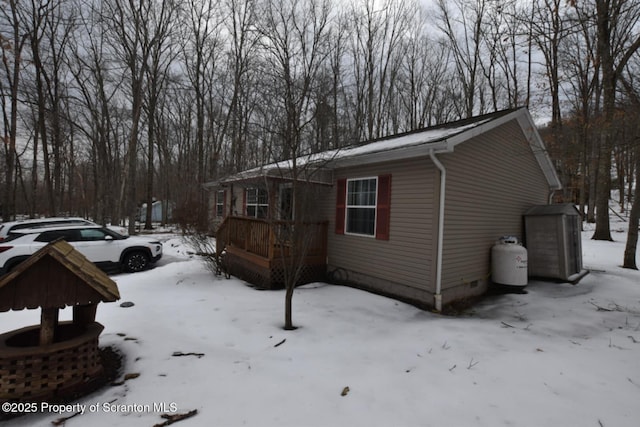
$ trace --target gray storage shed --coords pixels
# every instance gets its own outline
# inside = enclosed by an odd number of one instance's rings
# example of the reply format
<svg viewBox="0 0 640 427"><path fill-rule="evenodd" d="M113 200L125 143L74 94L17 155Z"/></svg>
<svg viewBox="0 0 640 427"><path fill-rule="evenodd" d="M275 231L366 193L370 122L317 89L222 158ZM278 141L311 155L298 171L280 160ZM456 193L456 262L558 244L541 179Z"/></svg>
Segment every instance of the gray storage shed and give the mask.
<svg viewBox="0 0 640 427"><path fill-rule="evenodd" d="M535 277L557 279L575 283L588 273L583 267L582 262L581 233L581 217L579 212L573 204L551 204L531 207L525 214L525 231L526 247L528 251L528 276Z"/></svg>

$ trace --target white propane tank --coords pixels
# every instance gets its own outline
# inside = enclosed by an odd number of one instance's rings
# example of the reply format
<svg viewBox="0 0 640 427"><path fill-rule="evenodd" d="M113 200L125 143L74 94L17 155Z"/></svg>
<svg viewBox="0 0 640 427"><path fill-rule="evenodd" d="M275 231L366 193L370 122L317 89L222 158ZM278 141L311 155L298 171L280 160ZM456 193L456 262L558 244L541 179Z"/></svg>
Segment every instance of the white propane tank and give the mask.
<svg viewBox="0 0 640 427"><path fill-rule="evenodd" d="M517 237L505 236L500 238L492 248L491 254L492 264L492 281L497 284L523 287L528 284L527 255L527 250L523 246L519 244Z"/></svg>

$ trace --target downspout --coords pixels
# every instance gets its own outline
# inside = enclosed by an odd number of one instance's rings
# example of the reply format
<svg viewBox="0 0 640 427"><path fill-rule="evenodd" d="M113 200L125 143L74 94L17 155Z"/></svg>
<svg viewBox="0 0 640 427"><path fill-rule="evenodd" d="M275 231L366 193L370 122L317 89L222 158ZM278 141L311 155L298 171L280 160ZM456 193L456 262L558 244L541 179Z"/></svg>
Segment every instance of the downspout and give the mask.
<svg viewBox="0 0 640 427"><path fill-rule="evenodd" d="M431 159L440 172L439 210L438 215L437 253L436 258L436 291L434 295L434 299L435 309L440 312L442 309L442 297L441 293L442 281L442 269L443 247L444 221L445 194L446 184L446 169L435 155L433 148L429 153Z"/></svg>

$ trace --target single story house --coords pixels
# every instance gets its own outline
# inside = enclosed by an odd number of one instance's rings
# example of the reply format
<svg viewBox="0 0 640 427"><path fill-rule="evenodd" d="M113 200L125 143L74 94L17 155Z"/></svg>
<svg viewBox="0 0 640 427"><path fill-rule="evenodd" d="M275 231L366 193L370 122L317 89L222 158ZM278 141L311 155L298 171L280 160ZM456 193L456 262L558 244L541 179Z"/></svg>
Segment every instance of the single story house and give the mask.
<svg viewBox="0 0 640 427"><path fill-rule="evenodd" d="M307 198L314 217L305 216L305 221L319 224L312 233L317 234L309 251L307 280L316 280L323 275L334 282L352 285L437 310L455 301L485 293L490 282L490 251L497 239L506 234L524 239L523 215L531 206L548 204L561 183L528 111L516 108L388 137L357 145L306 156L290 161L280 162L249 170L206 184L212 195L211 211L218 225L218 251L225 249L231 273L260 286L273 287L281 283L276 260L278 230L273 225L286 223L296 216L300 206L292 199L293 182L298 182Z"/></svg>

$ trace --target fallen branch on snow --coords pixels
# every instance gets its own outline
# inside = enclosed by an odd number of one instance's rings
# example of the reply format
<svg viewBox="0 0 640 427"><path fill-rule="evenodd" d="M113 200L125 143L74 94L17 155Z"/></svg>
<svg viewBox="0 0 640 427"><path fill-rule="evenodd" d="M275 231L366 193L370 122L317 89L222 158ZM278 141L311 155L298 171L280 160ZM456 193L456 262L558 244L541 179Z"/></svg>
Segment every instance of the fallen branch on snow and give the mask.
<svg viewBox="0 0 640 427"><path fill-rule="evenodd" d="M83 413L79 411L69 416L59 418L51 422L52 425L57 426L65 425L66 421L77 416L82 414ZM118 399L117 398L107 402L110 404L116 401Z"/></svg>
<svg viewBox="0 0 640 427"><path fill-rule="evenodd" d="M75 412L75 413L69 416L59 418L51 422L52 425L57 426L65 425L66 421L78 415L82 414L82 412Z"/></svg>
<svg viewBox="0 0 640 427"><path fill-rule="evenodd" d="M595 307L596 307L597 311L611 312L616 311L622 311L620 310L619 310L619 306L615 305L616 306L615 309L611 309L600 306L592 302L589 303Z"/></svg>
<svg viewBox="0 0 640 427"><path fill-rule="evenodd" d="M174 357L191 356L196 356L199 358L203 357L206 354L202 353L197 353L193 352L185 353L181 352L177 351L179 352L175 352L171 355Z"/></svg>
<svg viewBox="0 0 640 427"><path fill-rule="evenodd" d="M161 414L161 418L167 419L163 423L155 424L154 427L162 427L167 426L174 423L191 417L197 415L197 409L192 410L186 413L178 414Z"/></svg>
<svg viewBox="0 0 640 427"><path fill-rule="evenodd" d="M472 358L467 368L469 370L475 366L479 363L478 361L474 361L474 359Z"/></svg>
<svg viewBox="0 0 640 427"><path fill-rule="evenodd" d="M125 374L122 381L115 381L110 384L113 386L118 386L123 385L126 381L137 378L141 375L138 373L127 373L129 374Z"/></svg>

